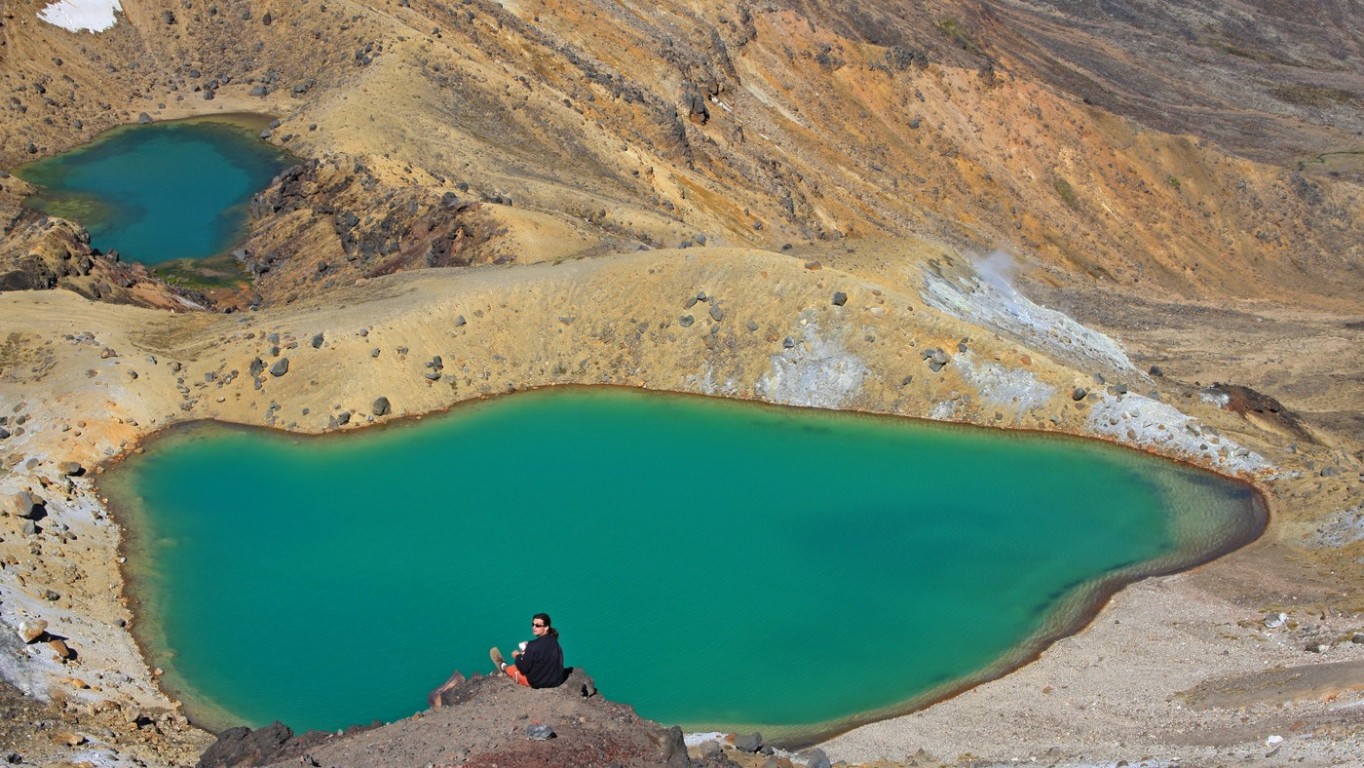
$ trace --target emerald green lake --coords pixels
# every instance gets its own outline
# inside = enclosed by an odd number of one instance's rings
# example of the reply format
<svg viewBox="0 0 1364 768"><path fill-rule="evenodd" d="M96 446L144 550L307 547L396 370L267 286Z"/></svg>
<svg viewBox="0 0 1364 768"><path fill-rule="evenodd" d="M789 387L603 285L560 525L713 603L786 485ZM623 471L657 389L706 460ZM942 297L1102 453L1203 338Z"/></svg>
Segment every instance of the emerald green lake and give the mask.
<svg viewBox="0 0 1364 768"><path fill-rule="evenodd" d="M92 246L104 252L117 250L124 259L151 265L182 259L198 259L225 253L243 235L249 200L289 164L286 154L257 138L257 131L235 123L198 119L122 127L104 134L86 146L18 168L15 173L41 189L27 204L46 213L77 221L90 231Z"/></svg>
<svg viewBox="0 0 1364 768"><path fill-rule="evenodd" d="M558 389L513 395L459 408L447 415L353 434L315 438L207 424L172 432L106 473L101 484L128 530L128 573L139 607L139 637L170 687L201 721L330 729L411 715L452 671L486 673L490 645L509 650L530 636L529 616L543 610L554 617L569 664L586 669L607 697L632 704L645 716L691 729L758 727L773 735L824 733L905 709L1007 670L1084 622L1097 603L1124 581L1201 562L1259 536L1266 514L1250 488L1195 469L1095 442L613 389Z"/></svg>

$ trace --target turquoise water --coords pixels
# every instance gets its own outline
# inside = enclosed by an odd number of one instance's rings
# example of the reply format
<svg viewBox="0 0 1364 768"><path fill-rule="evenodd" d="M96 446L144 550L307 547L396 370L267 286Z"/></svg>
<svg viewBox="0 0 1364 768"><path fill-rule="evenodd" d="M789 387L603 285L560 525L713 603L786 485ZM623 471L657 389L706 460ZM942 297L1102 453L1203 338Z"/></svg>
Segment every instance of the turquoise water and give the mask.
<svg viewBox="0 0 1364 768"><path fill-rule="evenodd" d="M103 135L89 145L18 168L16 173L42 190L27 203L46 213L78 221L90 231L92 246L104 252L117 250L123 259L152 265L179 259L198 259L227 252L244 231L249 200L288 165L287 157L244 127L228 123L195 120L122 127Z"/></svg>
<svg viewBox="0 0 1364 768"><path fill-rule="evenodd" d="M1180 567L1255 537L1264 519L1247 488L1199 471L1097 443L612 389L524 393L458 409L448 416L340 437L309 438L209 425L173 433L108 473L103 484L130 530L130 568L143 642L172 689L188 698L198 717L226 723L283 721L297 729L396 719L425 707L424 696L454 670L489 671L487 649L530 639L529 616L547 610L560 629L568 663L586 668L609 698L631 703L645 716L691 728L754 726L774 733L823 731L897 710L1017 663L1078 621L1113 579Z"/></svg>

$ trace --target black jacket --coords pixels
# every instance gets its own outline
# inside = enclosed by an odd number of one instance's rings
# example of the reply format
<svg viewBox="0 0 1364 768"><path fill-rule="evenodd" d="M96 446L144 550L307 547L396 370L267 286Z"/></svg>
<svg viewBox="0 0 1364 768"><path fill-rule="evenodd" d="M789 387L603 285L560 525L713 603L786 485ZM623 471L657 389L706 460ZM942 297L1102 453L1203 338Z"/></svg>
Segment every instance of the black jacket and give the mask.
<svg viewBox="0 0 1364 768"><path fill-rule="evenodd" d="M556 687L562 683L565 675L562 651L556 634L548 634L529 642L525 650L515 661L515 665L530 682L532 688L541 688Z"/></svg>

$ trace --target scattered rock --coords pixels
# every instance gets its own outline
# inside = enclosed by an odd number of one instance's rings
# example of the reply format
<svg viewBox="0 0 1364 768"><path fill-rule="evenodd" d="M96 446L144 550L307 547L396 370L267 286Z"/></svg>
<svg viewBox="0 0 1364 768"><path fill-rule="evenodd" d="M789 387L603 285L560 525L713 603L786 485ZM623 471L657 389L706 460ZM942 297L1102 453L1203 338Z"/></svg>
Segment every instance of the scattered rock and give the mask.
<svg viewBox="0 0 1364 768"><path fill-rule="evenodd" d="M236 766L263 765L272 762L270 758L292 737L293 733L288 727L277 721L271 725L254 731L244 726L227 729L219 734L218 740L201 755L197 768L232 768Z"/></svg>
<svg viewBox="0 0 1364 768"><path fill-rule="evenodd" d="M467 321L465 317L461 314L454 319L453 324L456 327L462 327L466 325Z"/></svg>
<svg viewBox="0 0 1364 768"><path fill-rule="evenodd" d="M320 348L324 342L324 333L318 333L312 337L311 342L311 346L316 349Z"/></svg>
<svg viewBox="0 0 1364 768"><path fill-rule="evenodd" d="M822 749L815 748L806 755L806 764L807 768L833 768L829 759Z"/></svg>
<svg viewBox="0 0 1364 768"><path fill-rule="evenodd" d="M31 644L46 636L46 631L49 624L44 620L39 619L30 621L21 621L17 629L19 636L25 644Z"/></svg>
<svg viewBox="0 0 1364 768"><path fill-rule="evenodd" d="M836 306L844 306L846 303L848 298L846 293L842 291L836 291L833 295L832 300L832 304Z"/></svg>
<svg viewBox="0 0 1364 768"><path fill-rule="evenodd" d="M10 512L17 517L32 520L41 519L45 514L44 501L27 491L22 491L11 496Z"/></svg>
<svg viewBox="0 0 1364 768"><path fill-rule="evenodd" d="M922 359L926 360L931 370L938 372L950 361L950 357L940 348L934 347L923 351L921 355Z"/></svg>
<svg viewBox="0 0 1364 768"><path fill-rule="evenodd" d="M74 651L61 639L54 638L49 641L48 645L57 655L60 659L69 660L75 657Z"/></svg>
<svg viewBox="0 0 1364 768"><path fill-rule="evenodd" d="M58 463L57 468L59 473L66 476L79 476L84 474L84 469L81 463L76 461L64 461Z"/></svg>
<svg viewBox="0 0 1364 768"><path fill-rule="evenodd" d="M688 314L682 315L679 319L679 324L683 327L689 327L693 325L694 321L694 316Z"/></svg>
<svg viewBox="0 0 1364 768"><path fill-rule="evenodd" d="M269 371L272 376L280 377L286 374L289 369L289 360L286 356L278 360L270 367Z"/></svg>
<svg viewBox="0 0 1364 768"><path fill-rule="evenodd" d="M1322 641L1312 641L1307 643L1304 647L1306 651L1314 653L1324 653L1331 648L1330 644Z"/></svg>
<svg viewBox="0 0 1364 768"><path fill-rule="evenodd" d="M760 732L756 732L749 734L736 736L734 743L736 749L743 752L754 753L758 752L763 746L762 738Z"/></svg>
<svg viewBox="0 0 1364 768"><path fill-rule="evenodd" d="M1266 628L1275 629L1284 626L1288 617L1284 612L1267 614L1263 619L1263 623Z"/></svg>
<svg viewBox="0 0 1364 768"><path fill-rule="evenodd" d="M387 397L381 396L376 399L372 405L371 412L376 416L383 416L389 413L391 408L391 403Z"/></svg>
<svg viewBox="0 0 1364 768"><path fill-rule="evenodd" d="M1073 389L1071 396L1073 401L1080 401L1085 399L1088 394L1087 388L1078 386Z"/></svg>
<svg viewBox="0 0 1364 768"><path fill-rule="evenodd" d="M711 304L709 311L709 315L714 321L719 322L723 320L724 314L723 310L717 305Z"/></svg>
<svg viewBox="0 0 1364 768"><path fill-rule="evenodd" d="M545 741L555 738L557 735L551 726L544 724L535 724L527 727L527 734L530 739Z"/></svg>

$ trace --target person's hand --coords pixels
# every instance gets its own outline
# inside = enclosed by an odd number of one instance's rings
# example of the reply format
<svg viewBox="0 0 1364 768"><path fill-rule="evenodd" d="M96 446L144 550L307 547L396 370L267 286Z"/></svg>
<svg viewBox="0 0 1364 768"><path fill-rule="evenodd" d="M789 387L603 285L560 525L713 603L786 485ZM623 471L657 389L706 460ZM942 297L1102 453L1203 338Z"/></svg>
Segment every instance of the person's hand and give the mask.
<svg viewBox="0 0 1364 768"><path fill-rule="evenodd" d="M520 654L521 656L521 651L517 650L513 650L511 654L512 658L515 659L519 657Z"/></svg>

